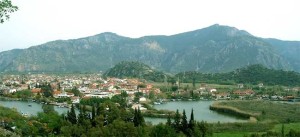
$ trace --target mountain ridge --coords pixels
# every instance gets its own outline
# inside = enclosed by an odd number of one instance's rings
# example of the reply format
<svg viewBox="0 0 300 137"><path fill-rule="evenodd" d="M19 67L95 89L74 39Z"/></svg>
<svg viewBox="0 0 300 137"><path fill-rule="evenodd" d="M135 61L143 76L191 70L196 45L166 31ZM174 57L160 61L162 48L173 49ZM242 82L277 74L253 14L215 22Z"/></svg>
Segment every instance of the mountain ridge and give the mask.
<svg viewBox="0 0 300 137"><path fill-rule="evenodd" d="M159 70L171 73L175 73L183 71L198 71L207 73L224 72L228 72L241 67L253 64L261 64L269 68L289 70L300 71L300 65L297 58L297 51L300 52L300 45L296 42L293 47L297 50L293 51L293 54L289 56L285 54L290 51L284 47L289 43L284 41L279 42L271 39L265 39L254 36L243 30L238 30L236 27L224 26L216 24L209 27L187 32L167 36L161 35L144 36L139 38L131 38L123 36L110 32L106 32L87 37L77 39L61 40L52 41L47 43L25 49L0 52L0 71L5 72L70 72L74 71L85 72L105 71L122 61L138 61L146 64Z"/></svg>

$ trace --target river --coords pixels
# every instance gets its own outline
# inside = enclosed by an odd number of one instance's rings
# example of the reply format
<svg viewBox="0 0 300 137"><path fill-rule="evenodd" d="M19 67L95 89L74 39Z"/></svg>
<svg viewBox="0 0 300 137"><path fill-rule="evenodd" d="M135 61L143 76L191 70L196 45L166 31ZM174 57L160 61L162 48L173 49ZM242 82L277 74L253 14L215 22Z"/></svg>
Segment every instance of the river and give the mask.
<svg viewBox="0 0 300 137"><path fill-rule="evenodd" d="M184 109L187 117L189 121L190 114L192 109L194 110L194 116L195 120L199 121L216 122L244 122L248 120L241 119L234 117L220 114L216 112L209 110L209 106L214 102L212 101L178 101L174 102L168 102L164 104L158 105L154 105L154 108L161 110L161 109L170 110L176 111L178 109L181 114ZM39 112L42 112L42 105L44 104L35 103L37 102L25 101L4 101L0 100L0 105L11 108L14 108L21 113L25 113L31 115L35 115ZM168 120L165 118L152 118L146 117L145 120L146 122L150 122L153 124L164 123ZM70 109L66 108L61 108L57 106L54 106L54 108L59 114L66 113Z"/></svg>
<svg viewBox="0 0 300 137"><path fill-rule="evenodd" d="M187 118L189 120L192 108L194 111L194 119L198 121L215 122L223 122L221 123L228 122L245 122L248 120L238 118L236 117L225 115L210 110L209 107L213 102L214 101L177 101L175 102L168 102L164 104L158 105L154 105L154 108L160 110L164 110L162 109L176 111L178 108L180 114L181 113L185 110ZM168 120L164 118L145 118L146 121L150 121L154 124L158 124L160 122L166 123L165 122Z"/></svg>
<svg viewBox="0 0 300 137"><path fill-rule="evenodd" d="M37 102L27 101L6 101L0 100L0 105L5 107L17 109L17 111L21 113L25 113L29 115L35 115L39 112L43 112L42 107L43 104L35 103ZM66 108L63 108L56 106L54 106L55 112L56 110L59 114L66 113L70 109Z"/></svg>

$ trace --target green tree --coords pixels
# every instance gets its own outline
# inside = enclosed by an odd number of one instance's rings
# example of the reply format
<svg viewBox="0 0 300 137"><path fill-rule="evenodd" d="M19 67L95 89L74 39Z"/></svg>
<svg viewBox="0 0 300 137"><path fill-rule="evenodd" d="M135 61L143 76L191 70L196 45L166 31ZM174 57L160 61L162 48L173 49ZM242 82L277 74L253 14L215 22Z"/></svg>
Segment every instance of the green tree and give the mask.
<svg viewBox="0 0 300 137"><path fill-rule="evenodd" d="M180 121L181 117L179 112L177 108L174 119L174 128L175 128L177 132L180 132Z"/></svg>
<svg viewBox="0 0 300 137"><path fill-rule="evenodd" d="M42 107L44 113L52 113L56 112L53 105L49 105L43 104Z"/></svg>
<svg viewBox="0 0 300 137"><path fill-rule="evenodd" d="M284 137L285 135L285 129L284 124L282 124L281 135L281 137Z"/></svg>
<svg viewBox="0 0 300 137"><path fill-rule="evenodd" d="M194 130L195 123L194 118L193 109L192 109L190 117L189 125L189 129Z"/></svg>
<svg viewBox="0 0 300 137"><path fill-rule="evenodd" d="M187 133L188 125L186 114L184 109L182 115L181 120L182 118L181 123L181 130L183 133Z"/></svg>
<svg viewBox="0 0 300 137"><path fill-rule="evenodd" d="M149 99L153 101L155 100L155 94L153 90L151 90L149 94Z"/></svg>
<svg viewBox="0 0 300 137"><path fill-rule="evenodd" d="M166 125L171 126L172 125L171 116L172 115L168 114L167 121Z"/></svg>
<svg viewBox="0 0 300 137"><path fill-rule="evenodd" d="M170 127L170 126L162 124L163 123L161 123L157 125L152 128L150 132L150 136L153 137L174 137L179 136L174 129L175 128Z"/></svg>
<svg viewBox="0 0 300 137"><path fill-rule="evenodd" d="M74 95L75 96L81 96L81 94L79 90L78 91L77 87L73 87L71 90L71 91Z"/></svg>
<svg viewBox="0 0 300 137"><path fill-rule="evenodd" d="M145 121L143 117L139 108L134 110L134 115L133 122L135 127L142 126L144 125Z"/></svg>
<svg viewBox="0 0 300 137"><path fill-rule="evenodd" d="M72 123L72 124L76 124L77 122L77 120L75 110L73 103L70 110L70 111L67 112L67 117L68 121Z"/></svg>
<svg viewBox="0 0 300 137"><path fill-rule="evenodd" d="M13 5L10 0L1 0L0 3L0 23L4 23L4 21L9 19L10 17L10 15L9 14L18 10L18 7Z"/></svg>

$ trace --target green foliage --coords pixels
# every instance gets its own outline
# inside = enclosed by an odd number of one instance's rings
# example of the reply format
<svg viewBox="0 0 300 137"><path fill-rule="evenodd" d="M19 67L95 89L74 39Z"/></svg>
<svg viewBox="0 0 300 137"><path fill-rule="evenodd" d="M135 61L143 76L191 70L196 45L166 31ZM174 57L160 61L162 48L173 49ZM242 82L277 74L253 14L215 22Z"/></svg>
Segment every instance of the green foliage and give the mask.
<svg viewBox="0 0 300 137"><path fill-rule="evenodd" d="M180 77L180 79L184 82L195 82L193 81L200 82L210 83L225 84L230 85L238 83L247 83L256 85L260 83L262 83L266 85L279 85L292 86L296 86L300 84L300 74L296 72L279 70L269 69L261 65L252 65L247 67L241 68L231 72L225 73L206 74L198 72L190 71L192 72L184 72L176 74L175 77Z"/></svg>
<svg viewBox="0 0 300 137"><path fill-rule="evenodd" d="M174 137L178 136L178 133L176 133L175 129L168 125L165 125L161 123L152 128L151 133L150 131L150 136L153 137Z"/></svg>
<svg viewBox="0 0 300 137"><path fill-rule="evenodd" d="M228 106L233 107L246 112L249 113L255 113L259 114L256 118L261 121L266 120L276 121L281 122L300 122L300 112L299 105L295 104L292 104L267 101L227 101L225 102L221 102L220 105ZM262 111L264 111L264 115L261 114Z"/></svg>
<svg viewBox="0 0 300 137"><path fill-rule="evenodd" d="M67 112L67 117L66 118L70 123L75 124L77 123L77 119L75 111L74 105L72 104L70 111Z"/></svg>
<svg viewBox="0 0 300 137"><path fill-rule="evenodd" d="M0 69L4 72L26 72L24 71L37 72L93 72L106 71L114 65L122 61L138 61L149 65L154 68L170 73L175 73L195 70L205 73L228 72L238 68L252 64L262 64L269 68L282 69L299 70L299 63L298 48L292 48L295 50L291 50L284 44L279 44L287 50L275 50L273 44L267 40L256 37L244 31L240 31L235 28L226 26L214 25L207 28L170 36L148 36L135 39L124 37L111 33L106 33L84 38L69 40L59 40L46 43L42 45L22 50L15 50L3 52L0 56L3 58L0 63ZM148 75L134 72L127 69L125 71L139 78L150 79L154 81L163 81L164 79L160 73L153 72ZM293 47L299 47L296 41ZM291 42L282 42L286 44ZM48 58L52 56L57 58ZM283 54L281 51L285 51Z"/></svg>
<svg viewBox="0 0 300 137"><path fill-rule="evenodd" d="M52 89L50 84L43 84L38 87L41 88L41 91L46 98L54 96L53 95L53 89Z"/></svg>
<svg viewBox="0 0 300 137"><path fill-rule="evenodd" d="M13 97L25 99L27 99L31 97L32 97L33 94L32 93L30 90L21 90L23 91L19 91L15 93L14 93Z"/></svg>
<svg viewBox="0 0 300 137"><path fill-rule="evenodd" d="M74 94L74 96L81 96L81 94L79 90L78 91L77 87L73 87L71 90L67 90L67 92L70 92Z"/></svg>
<svg viewBox="0 0 300 137"><path fill-rule="evenodd" d="M141 112L139 108L137 109L135 109L134 112L133 122L135 127L142 126L146 123L145 122Z"/></svg>
<svg viewBox="0 0 300 137"><path fill-rule="evenodd" d="M11 2L11 0L1 0L0 3L0 23L4 23L4 21L9 19L10 17L10 15L9 14L18 10L18 7L13 5Z"/></svg>
<svg viewBox="0 0 300 137"><path fill-rule="evenodd" d="M164 78L168 76L162 72L157 71L149 67L149 66L139 62L135 62L123 61L119 63L115 65L115 66L104 73L104 76L109 77L128 78L135 78L144 79L157 82L163 82ZM138 85L139 88L143 88L147 85L140 84L142 85Z"/></svg>

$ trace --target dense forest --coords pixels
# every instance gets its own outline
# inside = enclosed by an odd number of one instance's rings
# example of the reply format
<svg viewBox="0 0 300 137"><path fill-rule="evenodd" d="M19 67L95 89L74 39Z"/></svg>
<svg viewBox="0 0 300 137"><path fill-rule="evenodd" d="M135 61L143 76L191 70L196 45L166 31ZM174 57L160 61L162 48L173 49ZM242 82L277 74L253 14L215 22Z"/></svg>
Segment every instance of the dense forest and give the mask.
<svg viewBox="0 0 300 137"><path fill-rule="evenodd" d="M277 85L292 86L296 86L300 85L300 74L296 72L290 71L279 70L269 69L261 65L256 64L258 65L253 65L238 69L234 71L226 73L220 73L208 74L192 71L186 72L182 72L175 75L175 78L179 78L182 82L194 82L192 81L201 82L211 83L226 84L233 84L240 83L257 84L262 83L266 85Z"/></svg>

